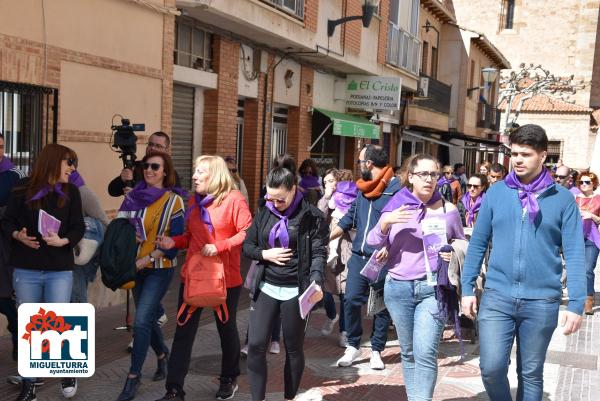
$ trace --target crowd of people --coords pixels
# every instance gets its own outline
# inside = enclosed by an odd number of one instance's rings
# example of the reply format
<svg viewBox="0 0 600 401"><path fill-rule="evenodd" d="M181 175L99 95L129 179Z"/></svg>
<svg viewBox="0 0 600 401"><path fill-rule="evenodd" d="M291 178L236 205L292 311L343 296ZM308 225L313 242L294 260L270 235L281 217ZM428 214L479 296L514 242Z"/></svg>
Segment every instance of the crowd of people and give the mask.
<svg viewBox="0 0 600 401"><path fill-rule="evenodd" d="M432 400L437 377L439 346L445 326L452 322L459 331L459 314L478 321L482 381L491 400L511 400L507 373L513 341L517 343L518 400L542 400L543 364L550 339L557 325L563 282L568 288L569 302L561 324L566 335L578 331L583 313L594 314L594 270L600 247L600 198L595 193L600 181L592 171L575 172L561 163L551 170L545 168L548 140L542 127L527 124L511 132L511 173L501 164L484 162L467 178L464 164L443 165L430 154L413 155L400 168L390 166L387 150L378 145L365 145L356 164L361 177L355 181L352 171L340 169L321 171L311 158L297 166L291 155L280 155L273 161L255 213L250 210L248 194L233 157L201 155L195 161L191 194L182 189L170 155L170 136L160 131L150 136L145 156L110 182L107 193L123 199L116 218L139 222L144 234L136 233L134 279L123 288L132 288L135 311L130 368L117 401L132 401L141 385L141 372L150 347L157 356L153 381L165 381L165 396L158 401L183 401L185 381L203 308L187 305L188 280L195 271L217 267L223 271L227 297L214 313L222 354L217 400L233 399L238 388L241 355L247 355L248 380L253 401L265 400L268 373L267 352L279 352L279 334L284 335L284 400L295 400L305 367L304 344L308 316L302 314L298 297L311 288L310 304L323 304L327 317L321 333L327 336L339 325L339 345L345 349L336 364L340 367L351 366L361 355L363 305L368 304L372 320L370 369L386 369L382 357L391 324L397 330L406 392L410 401ZM109 222L97 199L77 170L79 161L74 149L50 143L39 154L27 178L3 154L4 140L0 135L0 207L3 238L0 242L0 312L7 316L17 359L16 306L24 302L87 302L87 285L96 275L99 247ZM167 319L162 301L180 264L177 328L171 345L166 344L161 327ZM251 305L246 345L241 344L237 324L238 301L244 285L250 291ZM14 376L12 381L22 386L17 401L34 401L41 379ZM60 230L41 236L38 232L38 211L42 209L61 221ZM77 392L76 378L61 379L62 396L72 398ZM253 260L248 277L241 277L241 257ZM380 266L375 278L364 274L365 269ZM177 262L178 249L187 251L184 263ZM374 307L377 296L383 297L379 308Z"/></svg>

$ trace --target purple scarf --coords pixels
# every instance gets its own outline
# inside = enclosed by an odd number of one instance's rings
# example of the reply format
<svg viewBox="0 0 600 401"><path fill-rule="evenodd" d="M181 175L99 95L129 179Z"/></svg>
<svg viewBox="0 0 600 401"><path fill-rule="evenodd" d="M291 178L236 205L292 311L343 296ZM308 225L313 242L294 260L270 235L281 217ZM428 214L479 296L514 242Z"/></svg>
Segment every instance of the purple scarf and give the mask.
<svg viewBox="0 0 600 401"><path fill-rule="evenodd" d="M522 208L526 209L529 214L529 221L533 224L539 212L539 207L537 199L535 195L555 183L546 167L542 171L530 184L522 184L513 170L504 180L508 188L517 189Z"/></svg>
<svg viewBox="0 0 600 401"><path fill-rule="evenodd" d="M304 190L315 189L320 190L321 187L319 181L318 177L311 175L304 175L306 176L302 176L298 186L302 187Z"/></svg>
<svg viewBox="0 0 600 401"><path fill-rule="evenodd" d="M294 198L290 206L283 212L276 209L272 202L267 201L265 205L271 212L280 219L278 223L274 225L269 234L269 238L268 242L271 247L276 247L275 242L278 238L281 247L286 248L289 246L288 219L290 215L294 213L299 206L303 199L302 193L297 189ZM267 199L268 195L264 198Z"/></svg>
<svg viewBox="0 0 600 401"><path fill-rule="evenodd" d="M336 189L332 196L336 208L342 212L347 213L352 203L357 197L358 191L356 184L352 181L342 181L337 184Z"/></svg>
<svg viewBox="0 0 600 401"><path fill-rule="evenodd" d="M85 185L85 183L82 177L78 172L79 171L74 171L70 174L69 178L69 182L79 188L84 185Z"/></svg>
<svg viewBox="0 0 600 401"><path fill-rule="evenodd" d="M596 247L600 249L600 233L595 223L590 219L583 219L583 226L584 238L594 243Z"/></svg>
<svg viewBox="0 0 600 401"><path fill-rule="evenodd" d="M15 167L14 166L12 162L5 156L4 156L0 162L0 173L2 173L11 169Z"/></svg>
<svg viewBox="0 0 600 401"><path fill-rule="evenodd" d="M450 185L451 183L455 181L455 180L453 177L449 179L446 178L445 175L441 175L443 176L439 178L437 183L438 187L442 188L441 187L446 184Z"/></svg>
<svg viewBox="0 0 600 401"><path fill-rule="evenodd" d="M145 181L141 181L127 194L118 211L137 211L146 208L159 199L167 192L168 188L163 188L149 187Z"/></svg>
<svg viewBox="0 0 600 401"><path fill-rule="evenodd" d="M407 187L404 187L392 197L382 211L381 213L393 211L404 205L408 205L410 210L420 210L417 222L421 222L425 216L427 206L433 205L442 198L438 191L434 191L430 200L426 204L417 199Z"/></svg>
<svg viewBox="0 0 600 401"><path fill-rule="evenodd" d="M462 203L465 208L466 212L468 212L467 220L466 222L468 227L472 227L474 220L475 215L479 210L481 206L484 196L483 192L479 194L472 206L471 203L471 195L467 192L462 198Z"/></svg>
<svg viewBox="0 0 600 401"><path fill-rule="evenodd" d="M439 257L437 267L437 274L436 297L438 305L438 317L445 322L448 322L454 325L455 332L459 340L461 351L461 360L464 353L464 347L461 332L459 314L459 300L455 285L451 284L448 274L449 262L446 262L443 258ZM449 245L444 245L439 252L454 252L453 248Z"/></svg>
<svg viewBox="0 0 600 401"><path fill-rule="evenodd" d="M62 186L63 184L59 182L52 186L48 184L41 189L29 199L26 203L33 202L31 201L39 200L43 198L51 192L54 191L59 197L63 198L67 197L66 196L62 190Z"/></svg>
<svg viewBox="0 0 600 401"><path fill-rule="evenodd" d="M214 227L207 208L214 200L214 196L209 194L203 195L195 193L195 203L186 211L185 216L185 220L187 221L193 209L200 207L200 215L202 220L206 225L210 233L214 233Z"/></svg>

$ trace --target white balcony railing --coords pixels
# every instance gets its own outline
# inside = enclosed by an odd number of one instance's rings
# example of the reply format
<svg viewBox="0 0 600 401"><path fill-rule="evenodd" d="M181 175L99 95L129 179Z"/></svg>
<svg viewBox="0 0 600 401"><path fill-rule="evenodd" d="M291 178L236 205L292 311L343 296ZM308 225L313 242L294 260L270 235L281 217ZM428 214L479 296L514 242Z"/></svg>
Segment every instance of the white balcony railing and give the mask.
<svg viewBox="0 0 600 401"><path fill-rule="evenodd" d="M302 20L304 19L304 0L261 0L264 2L269 3L273 5L277 8Z"/></svg>
<svg viewBox="0 0 600 401"><path fill-rule="evenodd" d="M417 38L396 25L390 22L388 32L387 55L387 61L388 63L403 69L415 75L418 75L420 59L420 51L421 43Z"/></svg>

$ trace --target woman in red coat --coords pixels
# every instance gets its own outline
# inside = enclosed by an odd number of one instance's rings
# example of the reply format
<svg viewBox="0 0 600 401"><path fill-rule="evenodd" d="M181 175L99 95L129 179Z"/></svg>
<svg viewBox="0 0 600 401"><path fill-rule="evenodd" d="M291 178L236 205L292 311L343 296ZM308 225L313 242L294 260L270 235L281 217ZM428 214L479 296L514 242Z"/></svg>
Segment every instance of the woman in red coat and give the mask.
<svg viewBox="0 0 600 401"><path fill-rule="evenodd" d="M246 236L246 231L252 223L252 217L246 199L238 189L223 159L217 156L201 156L196 159L194 176L195 194L190 200L187 219L187 229L183 235L170 238L165 236L159 240L159 246L166 249L175 247L179 249L188 249L188 257L199 252L206 256L219 256L224 265L227 290L227 298L226 303L230 318L223 324L215 314L215 319L221 342L222 360L220 387L215 397L222 400L232 398L238 388L236 380L240 373L239 363L240 345L236 321L237 304L243 282L240 272L240 261L242 244ZM161 400L182 401L185 394L183 390L184 380L188 372L193 344L198 327L202 309L197 309L185 324L177 326L170 355L166 383L167 394ZM181 283L178 308L183 302L184 284ZM182 268L182 283L186 273L187 263Z"/></svg>

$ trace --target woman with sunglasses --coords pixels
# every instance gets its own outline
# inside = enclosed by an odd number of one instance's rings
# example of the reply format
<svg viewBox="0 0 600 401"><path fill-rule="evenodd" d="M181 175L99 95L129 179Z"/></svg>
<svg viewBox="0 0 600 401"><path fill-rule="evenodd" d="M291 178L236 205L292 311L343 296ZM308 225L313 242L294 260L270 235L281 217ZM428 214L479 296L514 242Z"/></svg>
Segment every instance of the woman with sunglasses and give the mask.
<svg viewBox="0 0 600 401"><path fill-rule="evenodd" d="M600 222L600 195L594 193L598 186L599 182L597 175L591 172L581 173L578 183L578 187L581 192L575 198L580 210L583 221L583 225L585 241L585 255L587 286L587 297L584 306L584 312L589 315L593 315L594 299L594 284L595 276L594 271L600 250L600 235L598 229Z"/></svg>
<svg viewBox="0 0 600 401"><path fill-rule="evenodd" d="M469 178L467 186L467 192L462 198L458 206L459 211L464 228L465 227L473 228L475 224L479 210L482 204L484 196L489 184L488 181L487 176L482 174L475 174Z"/></svg>
<svg viewBox="0 0 600 401"><path fill-rule="evenodd" d="M367 243L372 247L388 249L389 259L386 264L389 269L385 282L384 291L385 304L394 322L399 340L406 392L409 400L431 400L437 377L437 359L440 340L446 320L443 311L449 310L436 293L435 285L438 257L449 261L452 253L424 253L435 243L449 243L454 239L464 239L463 229L456 206L444 200L435 187L439 173L439 165L435 157L420 153L410 160L408 172L408 185L394 195L385 207L377 224L368 234ZM437 240L429 243L430 238Z"/></svg>
<svg viewBox="0 0 600 401"><path fill-rule="evenodd" d="M315 207L309 204L297 187L294 172L278 166L268 173L266 188L266 205L260 208L249 230L243 246L244 255L258 262L255 279L250 290L254 306L250 313L249 342L247 363L250 386L253 401L261 401L265 399L267 378L267 364L266 355L271 335L272 327L279 315L281 316L286 356L284 372L284 399L294 400L299 387L305 364L303 345L307 320L301 317L298 298L314 280L318 287L312 298L313 303L322 300L323 273L327 257L327 243L329 230L322 213Z"/></svg>
<svg viewBox="0 0 600 401"><path fill-rule="evenodd" d="M219 400L231 399L238 389L237 378L240 374L240 344L236 319L237 306L242 284L240 269L241 246L246 236L246 231L252 223L252 217L247 203L242 193L238 190L225 162L221 157L206 155L197 158L193 177L195 193L190 199L188 213L186 213L187 229L183 235L171 238L165 236L159 239L159 244L166 249L188 249L188 257L198 252L205 256L213 256L218 255L223 263L227 290L226 304L229 316L227 321L222 322L215 313L215 320L221 343L222 358L221 363L220 386L215 396ZM166 384L167 394L159 401L183 401L185 394L183 387L185 378L188 372L193 346L200 320L202 308L195 310L187 322L176 327L168 369ZM182 282L179 293L178 310L183 303L184 285ZM188 268L187 260L181 272L182 280Z"/></svg>
<svg viewBox="0 0 600 401"><path fill-rule="evenodd" d="M173 164L170 156L162 152L152 151L145 155L141 162L143 170L143 181L138 183L125 197L117 216L137 220L140 228L136 229L138 236L138 250L136 264L137 270L133 294L136 310L133 332L134 336L130 368L124 387L117 400L126 401L134 399L141 382L141 372L148 349L151 346L157 356L157 369L151 380L158 381L165 378L169 351L165 343L158 321L160 310L160 303L170 284L176 264L177 249L167 250L154 245L158 237L168 235L174 236L183 233L184 223L184 204L180 195L181 191L177 188Z"/></svg>
<svg viewBox="0 0 600 401"><path fill-rule="evenodd" d="M30 176L17 184L10 196L2 225L2 229L7 238L12 238L10 245L11 250L8 265L14 267L13 280L17 303L69 303L71 295L74 263L73 247L82 239L85 230L80 193L76 186L69 183L69 177L75 170L77 162L77 154L71 149L59 144L50 144L45 146L35 162ZM38 219L40 208L60 221L58 232L50 232L43 236L38 230ZM30 401L36 399L34 378L23 378L18 401ZM63 397L68 398L75 396L77 389L77 380L73 378L62 378L61 383Z"/></svg>

